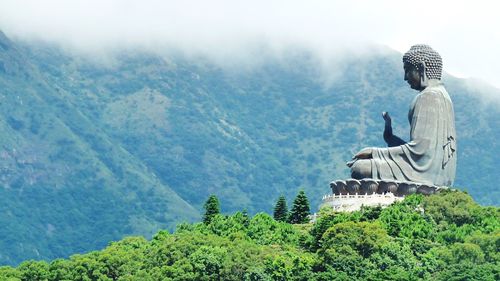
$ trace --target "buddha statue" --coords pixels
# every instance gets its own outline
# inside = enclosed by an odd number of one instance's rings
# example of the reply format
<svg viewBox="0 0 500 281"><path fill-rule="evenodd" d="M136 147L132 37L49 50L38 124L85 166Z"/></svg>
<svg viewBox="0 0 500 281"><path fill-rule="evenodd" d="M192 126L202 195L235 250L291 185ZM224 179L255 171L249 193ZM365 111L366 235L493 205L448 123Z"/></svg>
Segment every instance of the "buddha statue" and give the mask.
<svg viewBox="0 0 500 281"><path fill-rule="evenodd" d="M456 151L456 137L453 104L441 80L442 70L442 60L440 55L428 45L413 45L403 56L404 78L412 89L419 91L410 106L408 117L410 125L410 139L407 143L392 133L391 118L387 112L382 113L385 121L384 140L389 144L387 148L371 147L365 148L354 155L352 160L346 164L351 168L351 176L355 179L371 178L381 180L407 181L438 186L452 186L455 176L457 152Z"/></svg>

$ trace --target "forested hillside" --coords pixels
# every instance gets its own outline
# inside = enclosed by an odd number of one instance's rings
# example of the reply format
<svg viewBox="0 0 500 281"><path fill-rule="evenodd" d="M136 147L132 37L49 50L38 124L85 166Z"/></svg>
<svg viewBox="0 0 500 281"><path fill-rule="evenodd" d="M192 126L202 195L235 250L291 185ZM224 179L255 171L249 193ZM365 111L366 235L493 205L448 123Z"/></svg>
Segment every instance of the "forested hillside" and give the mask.
<svg viewBox="0 0 500 281"><path fill-rule="evenodd" d="M329 192L328 183L334 179L345 178L349 175L345 163L355 151L365 146L382 146L383 123L380 113L388 110L392 115L396 133L408 140L407 109L415 94L402 79L401 54L388 50L344 58L341 64L331 64L336 74L331 80L323 64L308 50L294 50L281 57L270 57L254 67L241 66L223 67L203 58L189 59L179 54L159 55L134 51L118 54L108 61L68 53L54 46L39 43L13 42L0 33L0 209L0 249L0 264L15 264L29 258L50 259L101 248L109 242L131 234L149 237L160 229L173 229L178 222L199 220L203 200L213 192L224 202L223 213L246 209L251 215L262 211L271 212L275 199L281 194L290 199L301 187L309 194L313 209L319 205L322 195ZM465 188L481 204L498 205L500 201L496 155L500 155L500 107L495 99L487 99L475 88L469 87L467 81L446 76L445 83L455 104L459 155L456 187ZM496 89L488 89L490 96L500 96Z"/></svg>
<svg viewBox="0 0 500 281"><path fill-rule="evenodd" d="M447 192L427 197L414 195L385 209L367 208L351 213L335 213L324 210L319 220L314 224L293 225L277 221L263 212L251 217L241 212L230 215L215 215L209 223L180 224L174 233L160 231L149 241L141 237L129 237L111 244L103 250L52 261L25 261L16 268L0 266L0 279L5 280L215 280L445 280L499 280L500 209L493 207L480 207L467 194L460 192Z"/></svg>

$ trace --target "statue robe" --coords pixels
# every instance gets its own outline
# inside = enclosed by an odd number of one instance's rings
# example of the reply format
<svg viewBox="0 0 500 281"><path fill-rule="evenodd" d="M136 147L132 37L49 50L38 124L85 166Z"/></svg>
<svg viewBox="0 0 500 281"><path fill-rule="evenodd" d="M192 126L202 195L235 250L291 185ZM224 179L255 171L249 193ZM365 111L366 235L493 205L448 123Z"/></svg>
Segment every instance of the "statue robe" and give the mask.
<svg viewBox="0 0 500 281"><path fill-rule="evenodd" d="M373 148L373 156L370 160L371 164L372 178L393 180L408 181L445 186L452 186L455 177L457 152L456 151L456 137L453 106L450 98L446 90L440 81L432 79L427 87L416 96L411 104L408 116L411 128L409 142L399 146L384 148Z"/></svg>

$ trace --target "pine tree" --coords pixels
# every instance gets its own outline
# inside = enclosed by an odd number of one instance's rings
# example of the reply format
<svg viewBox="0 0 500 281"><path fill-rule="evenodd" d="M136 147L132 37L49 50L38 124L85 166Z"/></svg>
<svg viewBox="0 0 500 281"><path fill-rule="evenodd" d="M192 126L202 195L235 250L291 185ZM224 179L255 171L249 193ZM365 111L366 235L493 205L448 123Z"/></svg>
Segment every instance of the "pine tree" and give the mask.
<svg viewBox="0 0 500 281"><path fill-rule="evenodd" d="M286 201L285 196L281 195L276 202L276 204L274 207L274 212L273 216L276 221L287 221L288 219L288 208L286 205Z"/></svg>
<svg viewBox="0 0 500 281"><path fill-rule="evenodd" d="M277 221L287 221L288 217L288 210L285 197L284 196L280 196L275 206L274 211L274 219Z"/></svg>
<svg viewBox="0 0 500 281"><path fill-rule="evenodd" d="M308 199L303 190L301 190L298 194L294 200L293 204L288 221L293 224L307 223L309 220L308 216L310 215L310 208Z"/></svg>
<svg viewBox="0 0 500 281"><path fill-rule="evenodd" d="M205 203L204 205L205 213L203 219L204 224L209 224L214 216L220 213L220 206L218 198L214 195L212 194Z"/></svg>

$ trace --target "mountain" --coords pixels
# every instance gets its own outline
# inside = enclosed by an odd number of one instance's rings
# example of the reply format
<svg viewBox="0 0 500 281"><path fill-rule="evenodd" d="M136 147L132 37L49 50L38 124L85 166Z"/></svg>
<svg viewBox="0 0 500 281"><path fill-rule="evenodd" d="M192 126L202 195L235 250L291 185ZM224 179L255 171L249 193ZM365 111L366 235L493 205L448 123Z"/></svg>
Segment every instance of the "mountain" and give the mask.
<svg viewBox="0 0 500 281"><path fill-rule="evenodd" d="M224 67L202 58L194 60L178 54L158 55L134 51L120 53L108 61L84 58L43 43L12 42L2 34L0 38L0 150L1 216L0 264L14 264L29 258L48 259L104 247L107 242L128 235L151 235L161 228L173 229L177 222L198 220L203 202L212 192L220 198L225 213L246 208L251 214L264 210L270 212L276 199L282 194L291 199L300 188L305 190L313 206L318 206L322 195L329 192L328 184L331 180L349 177L345 162L363 146L383 146L381 111L390 111L396 133L404 138L409 132L407 117L408 106L415 94L402 79L401 54L387 50L347 58L334 67L335 79L329 79L317 58L306 50L294 50L280 58L271 56L261 65L254 67ZM497 140L500 136L500 106L492 96L500 97L498 89L476 90L468 81L446 76L444 82L454 102L457 126L459 155L456 187L467 190L479 203L497 206L500 201L495 160L500 151Z"/></svg>
<svg viewBox="0 0 500 281"><path fill-rule="evenodd" d="M68 99L69 92L48 81L42 67L33 64L19 48L2 38L0 62L3 70L0 76L1 100L0 106L1 153L0 157L1 181L1 236L0 247L2 251L0 258L1 263L14 263L25 258L47 258L67 255L71 251L77 252L105 246L107 241L119 238L125 233L151 234L161 227L167 227L181 220L192 220L199 217L198 211L175 193L172 189L162 182L138 159L116 143Z"/></svg>

